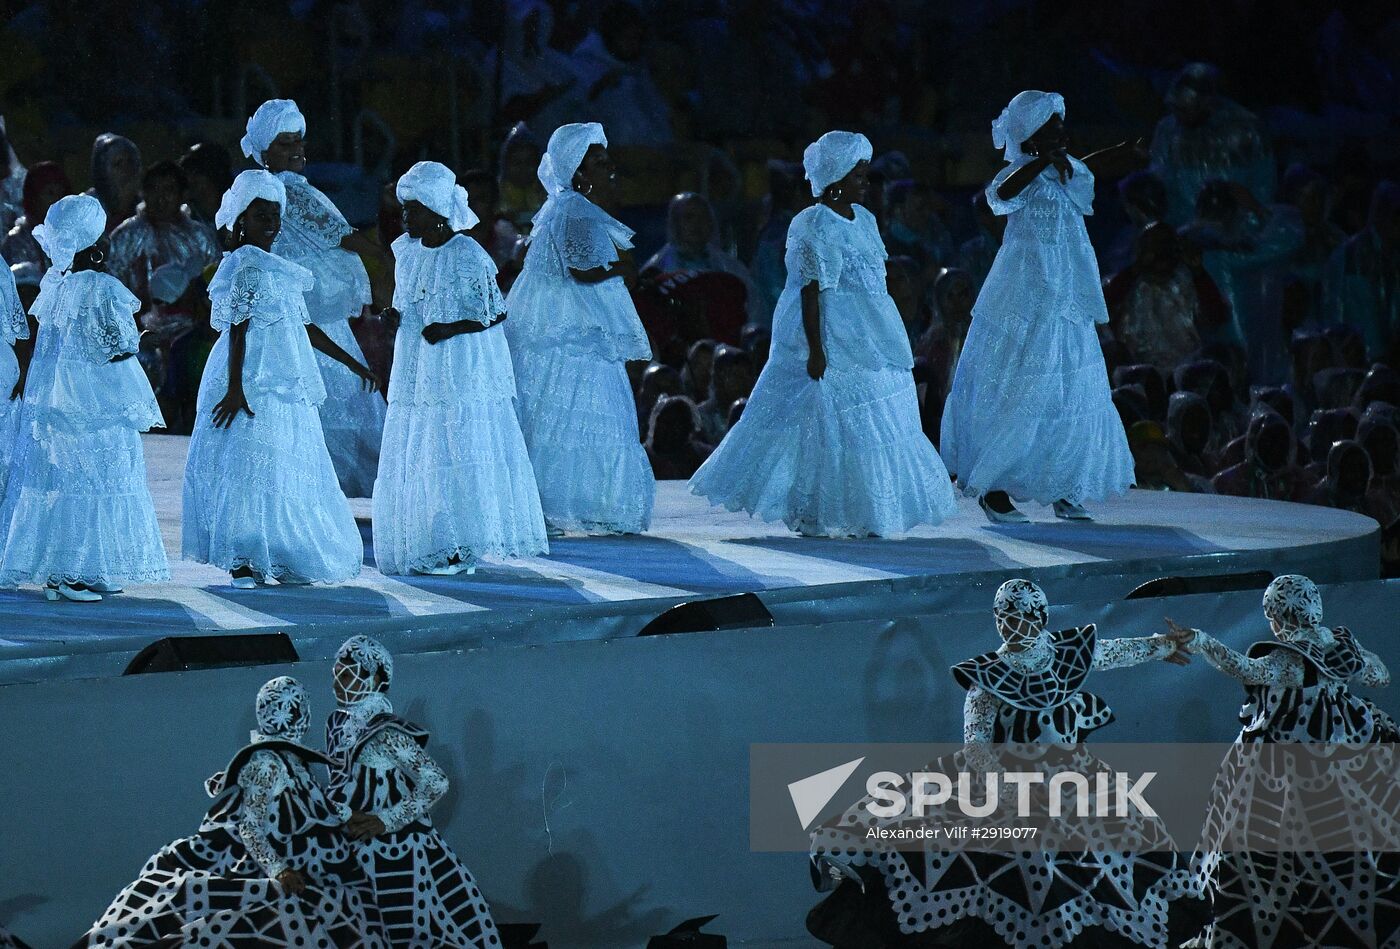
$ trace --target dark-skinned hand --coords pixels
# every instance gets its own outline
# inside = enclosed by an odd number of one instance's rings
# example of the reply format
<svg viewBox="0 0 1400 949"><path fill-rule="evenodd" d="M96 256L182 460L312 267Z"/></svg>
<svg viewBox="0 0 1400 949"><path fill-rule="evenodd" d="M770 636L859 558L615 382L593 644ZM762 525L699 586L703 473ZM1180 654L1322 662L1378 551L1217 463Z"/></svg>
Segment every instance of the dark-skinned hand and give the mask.
<svg viewBox="0 0 1400 949"><path fill-rule="evenodd" d="M213 421L216 428L226 428L230 426L240 411L247 413L250 418L255 416L247 402L244 392L241 388L230 389L226 394L214 407L212 413Z"/></svg>
<svg viewBox="0 0 1400 949"><path fill-rule="evenodd" d="M376 392L382 391L382 385L377 376L370 370L364 366L356 365L351 367L353 372L360 378L362 387L365 391Z"/></svg>
<svg viewBox="0 0 1400 949"><path fill-rule="evenodd" d="M395 329L400 325L402 318L401 314L395 307L389 306L384 308L379 312L378 316L390 326Z"/></svg>
<svg viewBox="0 0 1400 949"><path fill-rule="evenodd" d="M440 323L432 323L425 325L421 332L424 339L430 344L435 344L452 337L454 333L448 325Z"/></svg>
<svg viewBox="0 0 1400 949"><path fill-rule="evenodd" d="M824 352L820 350L815 350L809 354L807 365L807 372L810 378L814 380L819 380L823 378L827 365L827 361Z"/></svg>
<svg viewBox="0 0 1400 949"><path fill-rule="evenodd" d="M276 882L283 893L290 896L299 894L306 889L306 882L303 876L295 869L287 868L277 875Z"/></svg>
<svg viewBox="0 0 1400 949"><path fill-rule="evenodd" d="M361 842L365 842L385 833L387 829L381 819L375 815L358 812L354 812L344 825L345 832L351 839Z"/></svg>
<svg viewBox="0 0 1400 949"><path fill-rule="evenodd" d="M9 400L13 401L18 399L22 396L25 386L25 375L22 373L13 388L9 396Z"/></svg>
<svg viewBox="0 0 1400 949"><path fill-rule="evenodd" d="M1067 182L1074 175L1074 170L1069 160L1066 150L1061 148L1053 151L1047 156L1051 164L1057 171L1062 184Z"/></svg>

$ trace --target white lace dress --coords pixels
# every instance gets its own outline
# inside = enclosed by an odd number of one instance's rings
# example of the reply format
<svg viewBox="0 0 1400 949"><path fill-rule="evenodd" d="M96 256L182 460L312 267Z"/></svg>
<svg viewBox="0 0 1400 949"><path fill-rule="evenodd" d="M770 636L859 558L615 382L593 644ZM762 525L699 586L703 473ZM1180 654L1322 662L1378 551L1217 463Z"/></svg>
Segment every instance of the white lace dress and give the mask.
<svg viewBox="0 0 1400 949"><path fill-rule="evenodd" d="M327 396L306 331L308 319L303 295L313 280L307 269L249 245L226 255L210 285L211 326L221 333L204 368L184 479L183 557L232 571L246 565L265 575L336 583L358 575L363 557L363 544L348 503L339 487L323 435L317 407ZM228 428L214 427L212 408L227 394L229 375L229 327L248 322L242 386L253 416L240 412Z"/></svg>
<svg viewBox="0 0 1400 949"><path fill-rule="evenodd" d="M373 888L392 945L398 949L437 947L460 949L499 949L501 940L484 896L471 873L434 828L429 811L449 789L446 773L426 752L427 732L389 714L371 720L360 737L348 748L344 739L345 711L337 710L327 722L327 749L337 764L331 768L330 798L353 812L377 815L384 824L386 832L356 847L356 855Z"/></svg>
<svg viewBox="0 0 1400 949"><path fill-rule="evenodd" d="M996 190L1020 165L1007 165L985 189L990 208L1008 219L1003 242L973 310L973 318L943 413L940 448L944 460L968 495L1003 489L1015 499L1040 502L1100 500L1124 493L1134 482L1134 467L1121 420L1112 403L1110 385L1094 325L1109 320L1098 270L1083 218L1092 213L1093 175L1083 163L1073 159L1074 176L1064 185L1050 167L1012 200L1001 200Z"/></svg>
<svg viewBox="0 0 1400 949"><path fill-rule="evenodd" d="M20 377L20 368L14 347L17 340L29 338L29 329L26 314L19 298L13 276L0 258L0 268L5 271L0 277L0 498L3 498L11 467L11 458L18 429L22 401L9 398Z"/></svg>
<svg viewBox="0 0 1400 949"><path fill-rule="evenodd" d="M650 345L627 289L619 277L588 285L572 278L569 269L588 270L618 261L619 249L630 249L632 232L575 191L552 196L536 217L524 268L507 298L509 317L505 325L516 377L520 421L539 487L546 521L555 529L593 533L636 533L649 527L655 494L654 476L640 441L635 403L626 368L627 361L650 359Z"/></svg>
<svg viewBox="0 0 1400 949"><path fill-rule="evenodd" d="M310 270L316 279L305 298L310 319L353 358L363 363L365 358L349 324L371 301L369 279L359 257L339 246L352 229L335 205L301 175L287 170L277 175L287 189L281 229L273 247L273 252ZM348 497L370 497L376 473L386 405L382 396L365 390L361 379L337 361L317 351L315 355L325 385L326 399L319 405L324 435L342 488Z"/></svg>
<svg viewBox="0 0 1400 949"><path fill-rule="evenodd" d="M226 771L211 778L206 787L214 800L196 835L168 844L149 859L137 879L123 889L77 945L97 949L133 949L160 946L217 946L226 949L260 949L264 947L333 946L345 949L391 949L372 891L340 827L343 818L308 771L308 765L328 763L322 755L288 741L269 740L242 749ZM300 895L286 896L274 881L286 868L299 871L308 886Z"/></svg>
<svg viewBox="0 0 1400 949"><path fill-rule="evenodd" d="M63 582L118 585L168 580L168 564L148 487L140 433L165 424L148 381L134 355L140 346L134 317L139 301L112 276L92 270L51 278L32 308L40 329L27 380L5 502L0 512L5 547L0 555L0 584Z"/></svg>
<svg viewBox="0 0 1400 949"><path fill-rule="evenodd" d="M955 513L956 503L947 470L921 428L907 333L886 288L885 249L872 213L857 205L851 221L820 203L796 215L789 229L786 254L787 282L774 314L772 351L739 422L690 481L691 490L733 510L745 510L766 520L780 520L802 533L830 536L898 535L919 524L936 524ZM813 281L819 285L822 339L828 365L821 381L807 375L808 349L802 321L801 288Z"/></svg>
<svg viewBox="0 0 1400 949"><path fill-rule="evenodd" d="M445 566L454 556L469 563L483 557L535 556L548 550L538 488L515 410L515 384L504 324L429 344L421 333L426 325L471 320L486 324L506 311L491 258L472 238L459 234L439 248L428 248L406 235L395 241L395 306L403 317L396 338L384 440L373 498L374 548L378 570L391 575Z"/></svg>

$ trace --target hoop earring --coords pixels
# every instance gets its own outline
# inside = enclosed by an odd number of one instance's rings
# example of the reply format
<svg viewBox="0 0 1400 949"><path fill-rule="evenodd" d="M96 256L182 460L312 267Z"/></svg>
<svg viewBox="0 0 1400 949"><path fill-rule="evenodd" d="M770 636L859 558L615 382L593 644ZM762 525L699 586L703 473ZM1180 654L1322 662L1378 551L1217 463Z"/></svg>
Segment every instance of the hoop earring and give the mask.
<svg viewBox="0 0 1400 949"><path fill-rule="evenodd" d="M105 254L99 248L94 248L91 252L89 256L91 263L96 264L100 264L104 262L105 258Z"/></svg>

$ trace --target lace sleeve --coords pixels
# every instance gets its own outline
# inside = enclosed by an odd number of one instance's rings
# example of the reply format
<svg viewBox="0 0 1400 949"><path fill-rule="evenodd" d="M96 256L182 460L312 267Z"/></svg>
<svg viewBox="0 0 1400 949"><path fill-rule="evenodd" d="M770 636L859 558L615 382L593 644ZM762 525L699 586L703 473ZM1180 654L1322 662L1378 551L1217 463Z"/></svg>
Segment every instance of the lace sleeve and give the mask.
<svg viewBox="0 0 1400 949"><path fill-rule="evenodd" d="M211 297L210 325L216 332L224 332L233 325L248 321L259 307L265 304L268 292L268 283L266 275L256 267L244 266L235 273L226 291L218 292Z"/></svg>
<svg viewBox="0 0 1400 949"><path fill-rule="evenodd" d="M797 275L800 287L816 281L820 291L833 289L839 284L844 262L841 249L828 241L823 241L807 221L797 221L788 236L787 267L789 272Z"/></svg>
<svg viewBox="0 0 1400 949"><path fill-rule="evenodd" d="M1384 687L1389 686L1391 679L1388 668L1379 656L1363 647L1357 646L1366 664L1357 675L1357 681L1364 686L1375 687Z"/></svg>
<svg viewBox="0 0 1400 949"><path fill-rule="evenodd" d="M1126 668L1154 660L1164 659L1175 651L1174 643L1166 636L1151 636L1139 638L1122 638L1096 641L1093 660L1093 669L1100 670Z"/></svg>
<svg viewBox="0 0 1400 949"><path fill-rule="evenodd" d="M26 313L14 287L13 278L9 277L8 292L3 292L6 288L0 285L0 342L12 343L17 340L29 338L29 327ZM1 275L0 279L6 279Z"/></svg>
<svg viewBox="0 0 1400 949"><path fill-rule="evenodd" d="M415 740L397 728L388 728L375 738L376 750L391 759L397 767L411 782L412 790L404 799L377 815L390 833L426 816L429 810L448 790L448 780L446 774Z"/></svg>
<svg viewBox="0 0 1400 949"><path fill-rule="evenodd" d="M455 281L459 296L454 307L423 307L424 323L441 322L453 322L459 319L468 319L487 325L506 312L506 304L497 281L494 264L483 250L480 259L465 258L456 269Z"/></svg>
<svg viewBox="0 0 1400 949"><path fill-rule="evenodd" d="M86 338L88 358L94 363L105 364L117 356L134 354L139 350L140 334L132 313L126 312L112 300L84 306L81 323Z"/></svg>
<svg viewBox="0 0 1400 949"><path fill-rule="evenodd" d="M316 244L326 248L338 247L343 239L354 231L332 201L307 182L284 179L287 203L284 214L297 231Z"/></svg>
<svg viewBox="0 0 1400 949"><path fill-rule="evenodd" d="M985 195L990 209L995 215L1004 216L1020 210L1027 204L1033 190L1040 185L1040 180L1036 179L1029 184L1017 195L1010 199L1002 199L997 191L1010 175L1020 168L1020 165L1008 165L999 172L985 190Z"/></svg>
<svg viewBox="0 0 1400 949"><path fill-rule="evenodd" d="M277 799L289 784L290 778L285 765L274 753L257 752L239 773L238 782L243 798L237 828L238 834L249 854L259 865L269 879L274 879L288 867L273 847L267 830L272 824Z"/></svg>
<svg viewBox="0 0 1400 949"><path fill-rule="evenodd" d="M561 237L561 251L565 265L570 269L587 270L608 265L619 259L618 250L604 222L587 216L572 214L563 221Z"/></svg>
<svg viewBox="0 0 1400 949"><path fill-rule="evenodd" d="M996 770L999 766L995 756L989 747L994 738L997 713L997 701L989 692L974 686L967 691L964 703L964 754L969 767L974 771L988 772Z"/></svg>
<svg viewBox="0 0 1400 949"><path fill-rule="evenodd" d="M1275 650L1260 658L1250 658L1232 649L1204 632L1198 630L1190 646L1198 652L1215 668L1245 684L1264 685L1296 688L1303 686L1304 670L1301 661L1295 654L1286 650Z"/></svg>

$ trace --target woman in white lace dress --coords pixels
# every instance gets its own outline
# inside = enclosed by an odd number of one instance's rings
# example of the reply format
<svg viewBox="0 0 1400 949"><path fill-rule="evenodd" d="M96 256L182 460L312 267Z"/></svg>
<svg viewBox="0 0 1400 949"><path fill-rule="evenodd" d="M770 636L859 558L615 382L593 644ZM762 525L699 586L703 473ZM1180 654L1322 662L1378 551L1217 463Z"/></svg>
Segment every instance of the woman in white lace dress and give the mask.
<svg viewBox="0 0 1400 949"><path fill-rule="evenodd" d="M1082 219L1092 212L1095 164L1130 147L1125 143L1078 160L1065 153L1064 104L1060 95L1028 90L1017 95L993 124L993 144L1003 149L1007 163L985 190L991 211L1008 219L1004 239L977 302L942 418L940 451L964 492L976 496L992 522L1019 523L1027 520L1011 499L1052 505L1057 518L1090 520L1081 502L1123 494L1134 482L1134 465L1120 418L1114 408L1095 325L1109 321L1096 260Z"/></svg>
<svg viewBox="0 0 1400 949"><path fill-rule="evenodd" d="M3 499L11 467L11 457L18 428L23 384L20 365L16 352L17 341L29 338L29 327L26 313L18 294L14 277L1 257L0 266L4 272L0 274L0 499Z"/></svg>
<svg viewBox="0 0 1400 949"><path fill-rule="evenodd" d="M863 205L872 145L863 135L833 130L805 149L804 167L817 203L794 217L786 241L787 283L774 314L771 353L739 422L690 481L691 490L733 510L744 510L809 536L850 537L899 535L920 524L936 524L956 512L955 498L947 470L921 428L907 332L886 287L885 248L874 217Z"/></svg>
<svg viewBox="0 0 1400 949"><path fill-rule="evenodd" d="M633 232L592 201L612 191L615 176L601 125L590 123L560 126L551 137L537 174L550 196L535 217L523 270L509 293L506 328L516 377L520 420L540 491L545 519L551 533L627 534L647 530L656 492L653 474L640 439L635 402L625 366L630 361L651 359L651 347L625 284L636 275L631 256Z"/></svg>
<svg viewBox="0 0 1400 949"><path fill-rule="evenodd" d="M1245 686L1245 704L1240 708L1241 731L1215 782L1196 865L1197 885L1211 901L1212 920L1190 945L1201 947L1390 946L1400 930L1400 853L1395 852L1395 816L1400 810L1400 775L1393 749L1400 736L1394 720L1372 702L1352 693L1352 686L1389 686L1390 674L1383 661L1360 644L1347 628L1324 626L1321 594L1309 578L1284 574L1266 589L1263 608L1274 638L1252 644L1244 655L1204 632L1168 623L1173 639ZM1369 830L1382 845L1364 850L1360 842Z"/></svg>
<svg viewBox="0 0 1400 949"><path fill-rule="evenodd" d="M347 501L338 484L316 410L327 396L312 348L367 376L367 371L308 320L304 293L314 283L312 273L270 251L279 227L285 191L280 181L264 170L242 172L224 198L216 219L236 249L226 254L210 284L211 325L220 335L204 368L184 477L183 557L229 570L234 587L247 590L270 577L285 585L343 581L359 575L364 545Z"/></svg>
<svg viewBox="0 0 1400 949"><path fill-rule="evenodd" d="M0 510L0 585L40 584L49 600L96 601L130 583L151 583L169 579L168 564L148 487L140 433L165 424L148 381L134 356L140 345L134 317L139 301L104 269L106 212L95 198L83 195L60 199L34 234L52 263L32 310L41 328L27 378L5 500Z"/></svg>
<svg viewBox="0 0 1400 949"><path fill-rule="evenodd" d="M496 266L485 250L465 232L478 222L451 170L436 162L418 162L396 184L407 232L394 242L395 272L394 318L399 318L383 446L373 499L374 545L377 568L384 574L420 573L447 575L472 570L480 557L535 556L549 550L539 493L515 409L515 384L504 325L506 307L496 281Z"/></svg>
<svg viewBox="0 0 1400 949"><path fill-rule="evenodd" d="M246 949L274 946L334 946L340 949L390 949L371 889L341 825L348 813L332 804L309 770L312 765L330 765L329 758L301 744L311 718L304 687L285 675L266 682L257 695L257 725L249 744L233 756L227 768L205 782L212 803L196 835L176 841L152 855L135 881L123 889L77 945L99 949L136 949L140 947L211 946Z"/></svg>
<svg viewBox="0 0 1400 949"><path fill-rule="evenodd" d="M348 639L338 651L333 672L337 707L327 722L326 748L332 762L330 796L350 813L345 830L360 843L356 853L371 883L392 945L398 949L447 946L456 949L499 949L500 938L485 899L472 876L433 826L428 812L449 789L444 770L426 753L428 731L395 715L387 694L393 675L392 657L380 643L364 635Z"/></svg>
<svg viewBox="0 0 1400 949"><path fill-rule="evenodd" d="M867 798L812 833L813 878L819 889L838 888L807 917L810 931L839 947L850 933L884 934L886 946L979 945L997 937L1010 946L1058 949L1097 929L1084 943L1094 946L1105 931L1136 944L1166 949L1169 902L1192 895L1189 876L1162 821L1128 808L1125 817L1050 818L1031 851L990 850L973 843L951 851L947 840L930 840L921 849L872 849L866 834L898 827L907 817L874 818ZM1040 772L1044 788L1058 772L1089 774L1112 770L1082 745L1091 733L1113 722L1113 710L1083 687L1092 671L1131 667L1157 659L1185 665L1189 657L1167 636L1098 640L1093 625L1057 631L1048 630L1048 601L1038 585L1016 578L998 588L993 611L1002 646L952 667L953 678L964 690L964 749L921 770L953 775L1011 771ZM930 827L967 825L968 818L951 802L928 811L919 823ZM1042 796L1032 814L1055 814ZM970 797L981 801L988 792L979 786ZM1006 807L1011 826L1024 822Z"/></svg>
<svg viewBox="0 0 1400 949"><path fill-rule="evenodd" d="M286 189L282 228L271 251L312 271L316 283L308 290L306 302L311 322L362 366L366 360L348 321L362 314L371 301L369 278L357 252L383 253L378 247L353 229L332 201L302 175L306 162L304 147L305 121L294 101L277 99L264 102L249 120L241 144L244 154L277 176ZM373 487L386 408L373 374L360 373L323 353L317 357L328 397L319 405L324 433L342 489L348 497L370 497Z"/></svg>

